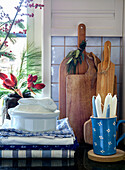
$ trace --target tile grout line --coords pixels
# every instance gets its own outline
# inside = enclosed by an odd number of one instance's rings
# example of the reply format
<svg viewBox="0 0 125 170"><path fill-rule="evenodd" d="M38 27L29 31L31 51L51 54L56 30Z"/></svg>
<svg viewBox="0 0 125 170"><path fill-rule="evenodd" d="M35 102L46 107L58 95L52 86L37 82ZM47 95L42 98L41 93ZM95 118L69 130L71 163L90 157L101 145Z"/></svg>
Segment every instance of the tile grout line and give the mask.
<svg viewBox="0 0 125 170"><path fill-rule="evenodd" d="M66 49L66 47L77 47L77 45L66 45L66 36L64 36L64 46L62 45L51 45L51 49L53 47L64 47L64 58L66 54L65 55ZM101 48L101 59L103 55L103 47L104 49L103 41L103 37L99 37L101 38L101 46L91 46L92 45L86 47L93 47L91 48L96 47L98 48L99 47ZM120 47L121 51L120 49L120 61L123 61L122 60L122 50L121 52L123 45L122 47L121 38L120 41L120 46L111 46L114 47ZM58 66L61 64L52 64L51 62L51 66ZM51 80L51 84L57 84L58 86L59 82L52 82ZM120 67L121 65L122 67L122 63L120 62L120 64L115 64L115 65ZM121 85L123 83L121 82L117 82L117 85ZM53 101L56 102L60 102L58 101ZM119 103L121 102L119 101L118 101Z"/></svg>

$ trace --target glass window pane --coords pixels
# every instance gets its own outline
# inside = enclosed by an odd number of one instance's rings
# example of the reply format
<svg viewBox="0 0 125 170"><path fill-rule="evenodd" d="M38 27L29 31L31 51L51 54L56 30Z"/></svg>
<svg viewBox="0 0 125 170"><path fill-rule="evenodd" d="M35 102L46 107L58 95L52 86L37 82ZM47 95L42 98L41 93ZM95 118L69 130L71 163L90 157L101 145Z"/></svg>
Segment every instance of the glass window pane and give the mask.
<svg viewBox="0 0 125 170"><path fill-rule="evenodd" d="M9 21L8 16L7 18L7 14L10 18L10 20L13 20L15 16L17 11L16 9L17 5L18 7L19 5L20 0L0 0L0 22L5 22ZM27 17L26 15L22 15L20 14L25 14L27 13L27 9L24 5L21 7L21 11L19 12L18 13L17 18L16 16L16 21L21 19L25 21L22 22L24 25L26 29ZM20 31L19 27L16 26L18 25L14 25L12 28L11 32L13 33L14 32L18 33ZM9 23L8 24L9 26Z"/></svg>

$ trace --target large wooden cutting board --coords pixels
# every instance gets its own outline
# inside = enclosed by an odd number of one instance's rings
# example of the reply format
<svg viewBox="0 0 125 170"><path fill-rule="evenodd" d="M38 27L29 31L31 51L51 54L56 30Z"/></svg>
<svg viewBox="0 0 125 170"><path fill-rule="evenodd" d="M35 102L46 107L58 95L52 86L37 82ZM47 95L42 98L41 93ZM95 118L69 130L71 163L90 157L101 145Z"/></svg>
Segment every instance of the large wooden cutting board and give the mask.
<svg viewBox="0 0 125 170"><path fill-rule="evenodd" d="M67 74L66 68L66 64L68 60L67 58L66 60L66 56L61 63L60 65L59 72L59 105L60 115L60 119L63 118L67 117L66 116L66 77L68 73ZM85 40L86 30L86 28L84 24L79 24L78 27L78 48L80 44L83 40ZM82 63L83 64L78 64L76 71L76 74L82 74L86 72L88 68L86 61L86 56L84 60Z"/></svg>
<svg viewBox="0 0 125 170"><path fill-rule="evenodd" d="M111 43L110 41L106 41L104 45L104 61L99 64L98 65L97 81L97 85L96 94L100 94L101 95L102 103L103 104L104 104L104 100L107 94L110 93L113 95L114 91L114 82L115 68L115 64L113 64L110 60L111 47Z"/></svg>
<svg viewBox="0 0 125 170"><path fill-rule="evenodd" d="M78 141L80 143L84 141L83 130L84 122L88 120L89 119L92 112L92 96L95 95L96 91L96 69L95 69L93 60L89 60L88 58L88 64L89 66L87 71L85 74L73 75L67 75L66 78L66 115L69 119L70 124L73 129Z"/></svg>

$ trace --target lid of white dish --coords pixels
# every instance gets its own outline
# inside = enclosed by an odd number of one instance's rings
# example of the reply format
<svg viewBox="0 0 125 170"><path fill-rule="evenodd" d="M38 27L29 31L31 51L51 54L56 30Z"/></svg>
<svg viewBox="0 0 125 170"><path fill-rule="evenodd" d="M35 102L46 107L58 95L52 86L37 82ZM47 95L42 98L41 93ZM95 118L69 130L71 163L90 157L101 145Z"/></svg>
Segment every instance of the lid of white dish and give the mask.
<svg viewBox="0 0 125 170"><path fill-rule="evenodd" d="M53 118L54 118L58 116L59 116L60 111L59 110L53 111L55 112L45 113L35 113L21 112L16 112L15 113L14 108L10 108L12 109L8 109L8 111L11 117L17 117L34 119L37 118L35 119L42 118L50 118L48 119Z"/></svg>
<svg viewBox="0 0 125 170"><path fill-rule="evenodd" d="M48 98L41 99L29 98L23 98L18 101L19 103L19 105L13 108L9 109L9 114L12 116L30 117L34 118L37 117L57 117L59 114L60 113L59 110L56 110L57 108L56 104L54 103L52 99Z"/></svg>

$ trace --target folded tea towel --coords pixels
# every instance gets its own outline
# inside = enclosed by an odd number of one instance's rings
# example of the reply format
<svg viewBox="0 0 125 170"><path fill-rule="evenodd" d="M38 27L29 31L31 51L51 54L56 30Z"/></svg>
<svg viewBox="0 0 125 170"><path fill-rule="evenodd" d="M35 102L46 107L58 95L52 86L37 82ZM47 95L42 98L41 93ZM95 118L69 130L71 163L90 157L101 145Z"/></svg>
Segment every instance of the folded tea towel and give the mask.
<svg viewBox="0 0 125 170"><path fill-rule="evenodd" d="M0 137L0 145L4 144L5 145L62 145L66 144L64 145L69 145L74 144L74 139L73 137L67 138L52 138L36 137L19 137L14 136L10 137Z"/></svg>
<svg viewBox="0 0 125 170"><path fill-rule="evenodd" d="M6 120L4 124L0 130L0 144L3 145L3 144L6 145L73 145L75 140L75 137L72 129L69 124L68 119L69 118L65 118L63 119L57 120L57 124L56 131L42 132L31 132L14 129L11 129L11 122L10 120Z"/></svg>
<svg viewBox="0 0 125 170"><path fill-rule="evenodd" d="M67 146L64 142L61 146L60 142L58 145L52 145L52 142L51 145L44 144L44 145L37 144L33 145L35 144L29 145L22 145L24 144L19 145L16 143L17 144L12 143L12 140L11 143L13 144L10 144L10 140L8 141L9 140L5 140L5 142L2 142L4 143L0 145L0 150L25 150L23 149L28 150L75 150L77 149L79 145L76 139L73 144L69 144L69 146L67 143ZM6 143L8 144L5 144Z"/></svg>
<svg viewBox="0 0 125 170"><path fill-rule="evenodd" d="M71 150L0 150L0 158L74 158L74 155L75 151Z"/></svg>
<svg viewBox="0 0 125 170"><path fill-rule="evenodd" d="M31 137L35 136L52 138L58 137L59 138L66 138L75 137L72 128L71 128L69 123L68 118L64 118L64 119L57 120L57 124L56 129L55 131L37 132L32 132L20 130L12 128L9 127L11 127L11 123L10 121L7 125L5 121L5 123L0 130L0 136L3 137L10 137L14 136L21 137Z"/></svg>

